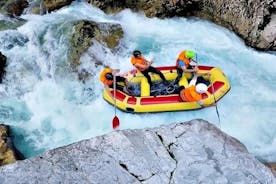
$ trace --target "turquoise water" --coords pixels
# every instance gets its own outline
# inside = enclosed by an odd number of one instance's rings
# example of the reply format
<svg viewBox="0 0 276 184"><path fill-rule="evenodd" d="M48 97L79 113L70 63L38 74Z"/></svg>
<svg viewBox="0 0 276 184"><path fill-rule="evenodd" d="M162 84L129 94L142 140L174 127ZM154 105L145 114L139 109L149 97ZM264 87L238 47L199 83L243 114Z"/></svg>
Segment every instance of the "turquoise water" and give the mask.
<svg viewBox="0 0 276 184"><path fill-rule="evenodd" d="M206 108L201 110L150 114L130 114L119 111L117 113L121 123L120 129L127 129L153 127L165 124L187 121L197 118L202 118L218 126L224 131L244 143L250 152L261 159L268 161L276 161L276 123L275 119L276 109L275 91L276 87L274 80L276 76L276 53L260 52L246 46L242 40L232 32L207 21L194 18L177 18L167 19L147 18L142 14L133 13L127 9L115 15L107 15L98 9L92 7L88 4L78 2L45 16L35 15L25 15L21 17L28 20L28 23L13 31L0 32L0 51L8 57L7 75L4 83L0 85L0 121L12 126L16 146L28 157L34 156L47 150L106 133L112 131L112 120L114 116L114 108L102 99L102 92L103 86L99 82L98 78L101 67L96 68L93 64L95 58L99 61L125 72L133 68L130 62L131 52L135 49L142 50L146 58L155 60L153 66L174 65L178 53L184 49L192 49L197 52L199 64L216 66L222 69L231 82L231 91L218 102L218 108L221 120L220 124L214 107ZM96 43L81 57L82 64L77 70L86 69L93 77L84 83L78 81L77 77L69 68L67 55L69 51L68 46L72 22L81 19L91 20L99 22L109 22L122 24L124 35L120 49L114 54L109 50Z"/></svg>

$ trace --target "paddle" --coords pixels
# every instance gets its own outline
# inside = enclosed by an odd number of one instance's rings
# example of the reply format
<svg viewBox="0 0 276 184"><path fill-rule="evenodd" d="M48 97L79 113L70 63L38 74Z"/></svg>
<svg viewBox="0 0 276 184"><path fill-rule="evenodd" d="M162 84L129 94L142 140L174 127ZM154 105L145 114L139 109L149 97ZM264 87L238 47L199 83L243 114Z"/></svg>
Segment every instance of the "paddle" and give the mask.
<svg viewBox="0 0 276 184"><path fill-rule="evenodd" d="M116 115L116 78L114 73L113 76L113 87L114 101L115 101L114 104L114 111L115 115L113 119L112 124L113 129L117 129L119 127L120 123L119 119Z"/></svg>

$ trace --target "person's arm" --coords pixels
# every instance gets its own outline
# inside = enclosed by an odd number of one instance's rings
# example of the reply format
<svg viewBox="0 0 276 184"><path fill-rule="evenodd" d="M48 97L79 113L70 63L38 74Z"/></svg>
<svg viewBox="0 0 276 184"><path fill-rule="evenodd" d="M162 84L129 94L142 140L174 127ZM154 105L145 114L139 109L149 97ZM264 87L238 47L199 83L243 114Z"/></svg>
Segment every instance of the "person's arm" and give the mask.
<svg viewBox="0 0 276 184"><path fill-rule="evenodd" d="M154 61L152 60L150 61L146 60L148 67L152 65Z"/></svg>
<svg viewBox="0 0 276 184"><path fill-rule="evenodd" d="M133 65L138 68L147 69L148 67L148 65L136 64Z"/></svg>
<svg viewBox="0 0 276 184"><path fill-rule="evenodd" d="M149 61L145 59L146 63L145 65L139 64L138 63L133 66L135 66L143 69L147 69L148 67L152 65L153 61L154 60Z"/></svg>
<svg viewBox="0 0 276 184"><path fill-rule="evenodd" d="M199 70L197 69L199 68L195 67L192 69L187 69L185 64L184 61L180 60L178 60L178 63L182 70L187 73L197 72Z"/></svg>
<svg viewBox="0 0 276 184"><path fill-rule="evenodd" d="M196 72L197 74L198 69L199 68L195 67L192 69L187 69L185 65L182 67L181 67L184 72L189 73Z"/></svg>

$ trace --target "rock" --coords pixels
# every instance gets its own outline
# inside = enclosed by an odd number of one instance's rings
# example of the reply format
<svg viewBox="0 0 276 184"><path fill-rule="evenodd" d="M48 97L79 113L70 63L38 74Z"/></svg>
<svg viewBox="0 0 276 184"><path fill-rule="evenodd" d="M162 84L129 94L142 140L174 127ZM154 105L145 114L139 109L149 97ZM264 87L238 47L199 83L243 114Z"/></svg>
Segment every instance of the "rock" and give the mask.
<svg viewBox="0 0 276 184"><path fill-rule="evenodd" d="M14 16L20 16L23 12L24 9L28 7L28 1L24 0L18 0L12 3L8 4L7 9L8 14L13 17Z"/></svg>
<svg viewBox="0 0 276 184"><path fill-rule="evenodd" d="M90 21L83 20L75 23L74 24L72 33L71 44L71 65L73 69L75 69L81 64L80 62L80 58L83 53L93 44L93 40L103 44L109 48L112 49L119 45L119 41L123 36L123 32L121 26L117 24L105 23L98 23Z"/></svg>
<svg viewBox="0 0 276 184"><path fill-rule="evenodd" d="M9 127L3 124L0 124L0 166L12 163L19 159L24 159L22 154L15 148L12 142L11 138L9 134Z"/></svg>
<svg viewBox="0 0 276 184"><path fill-rule="evenodd" d="M50 12L54 10L58 9L64 6L70 5L74 0L43 0L44 5L48 12Z"/></svg>
<svg viewBox="0 0 276 184"><path fill-rule="evenodd" d="M142 183L146 184L155 183L218 183L222 184L227 183L275 183L276 181L271 171L253 156L247 152L246 148L237 140L227 135L211 124L202 120L194 120L189 122L164 126L157 128L138 130L130 130L114 131L106 135L93 138L49 151L39 156L4 166L0 168L0 183L3 184L17 183L19 181L22 183L103 183Z"/></svg>
<svg viewBox="0 0 276 184"><path fill-rule="evenodd" d="M0 82L1 84L5 74L5 68L7 64L7 59L5 55L3 55L0 51Z"/></svg>
<svg viewBox="0 0 276 184"><path fill-rule="evenodd" d="M1 13L6 14L12 17L16 16L20 16L23 13L24 9L28 7L28 5L29 5L27 0L7 0L9 1L0 0Z"/></svg>
<svg viewBox="0 0 276 184"><path fill-rule="evenodd" d="M275 177L276 175L276 163L265 163L266 166L270 168L274 175Z"/></svg>
<svg viewBox="0 0 276 184"><path fill-rule="evenodd" d="M87 0L87 2L98 7L108 13L114 13L126 8L129 8L135 11L144 11L147 17L160 17L160 18L177 16L181 17L196 16L201 18L210 20L231 30L232 30L245 40L246 44L261 50L276 50L276 4L275 0L253 0L249 1L241 0L202 0L204 1L196 0L167 0L163 1L157 0L151 0L123 1L117 0L113 1L107 0Z"/></svg>
<svg viewBox="0 0 276 184"><path fill-rule="evenodd" d="M206 0L203 4L201 10L195 13L195 15L204 18L211 20L218 24L226 27L234 31L239 35L245 40L246 44L258 49L263 50L276 50L276 43L275 45L276 37L276 23L275 19L276 11L276 4L274 0L254 0L250 1L238 0L231 0L227 1L217 0Z"/></svg>

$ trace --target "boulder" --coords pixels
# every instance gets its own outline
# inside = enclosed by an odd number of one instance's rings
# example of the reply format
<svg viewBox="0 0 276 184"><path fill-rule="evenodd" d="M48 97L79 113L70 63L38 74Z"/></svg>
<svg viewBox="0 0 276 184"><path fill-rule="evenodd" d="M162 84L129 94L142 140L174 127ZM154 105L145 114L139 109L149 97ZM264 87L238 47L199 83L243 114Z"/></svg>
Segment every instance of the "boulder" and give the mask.
<svg viewBox="0 0 276 184"><path fill-rule="evenodd" d="M96 41L111 49L113 49L120 44L120 40L123 36L123 32L121 26L117 24L105 23L97 23L92 21L82 20L81 21L75 22L73 28L71 40L71 65L73 69L75 69L81 64L80 62L80 58L83 53L93 44L93 41Z"/></svg>
<svg viewBox="0 0 276 184"><path fill-rule="evenodd" d="M117 183L142 183L146 184L167 183L218 183L222 184L231 183L276 183L276 181L270 169L257 160L253 155L249 154L246 148L237 140L227 135L211 124L203 120L194 120L189 122L169 125L156 128L137 130L130 130L114 131L109 134L85 140L63 147L51 150L41 155L29 159L4 166L0 168L0 183L5 184L16 183L19 181L22 183L100 183L104 184Z"/></svg>
<svg viewBox="0 0 276 184"><path fill-rule="evenodd" d="M117 0L113 1L107 0L87 0L87 2L96 6L108 13L114 13L126 8L129 8L135 11L142 11L149 17L160 17L160 18L177 16L182 17L196 16L201 18L210 20L216 23L236 32L239 36L245 40L246 44L255 48L262 50L276 50L276 4L275 0L253 0L249 1L245 0L169 0L162 1L160 0L148 0L126 1Z"/></svg>
<svg viewBox="0 0 276 184"><path fill-rule="evenodd" d="M9 1L0 0L1 13L6 14L12 17L19 16L23 13L24 9L28 7L29 4L27 0L7 0Z"/></svg>
<svg viewBox="0 0 276 184"><path fill-rule="evenodd" d="M21 160L24 158L22 154L14 147L12 140L9 133L9 128L7 125L1 124L0 125L0 166L12 163L19 159Z"/></svg>
<svg viewBox="0 0 276 184"><path fill-rule="evenodd" d="M47 11L50 12L54 10L58 9L64 6L70 5L74 0L43 0L43 3Z"/></svg>

